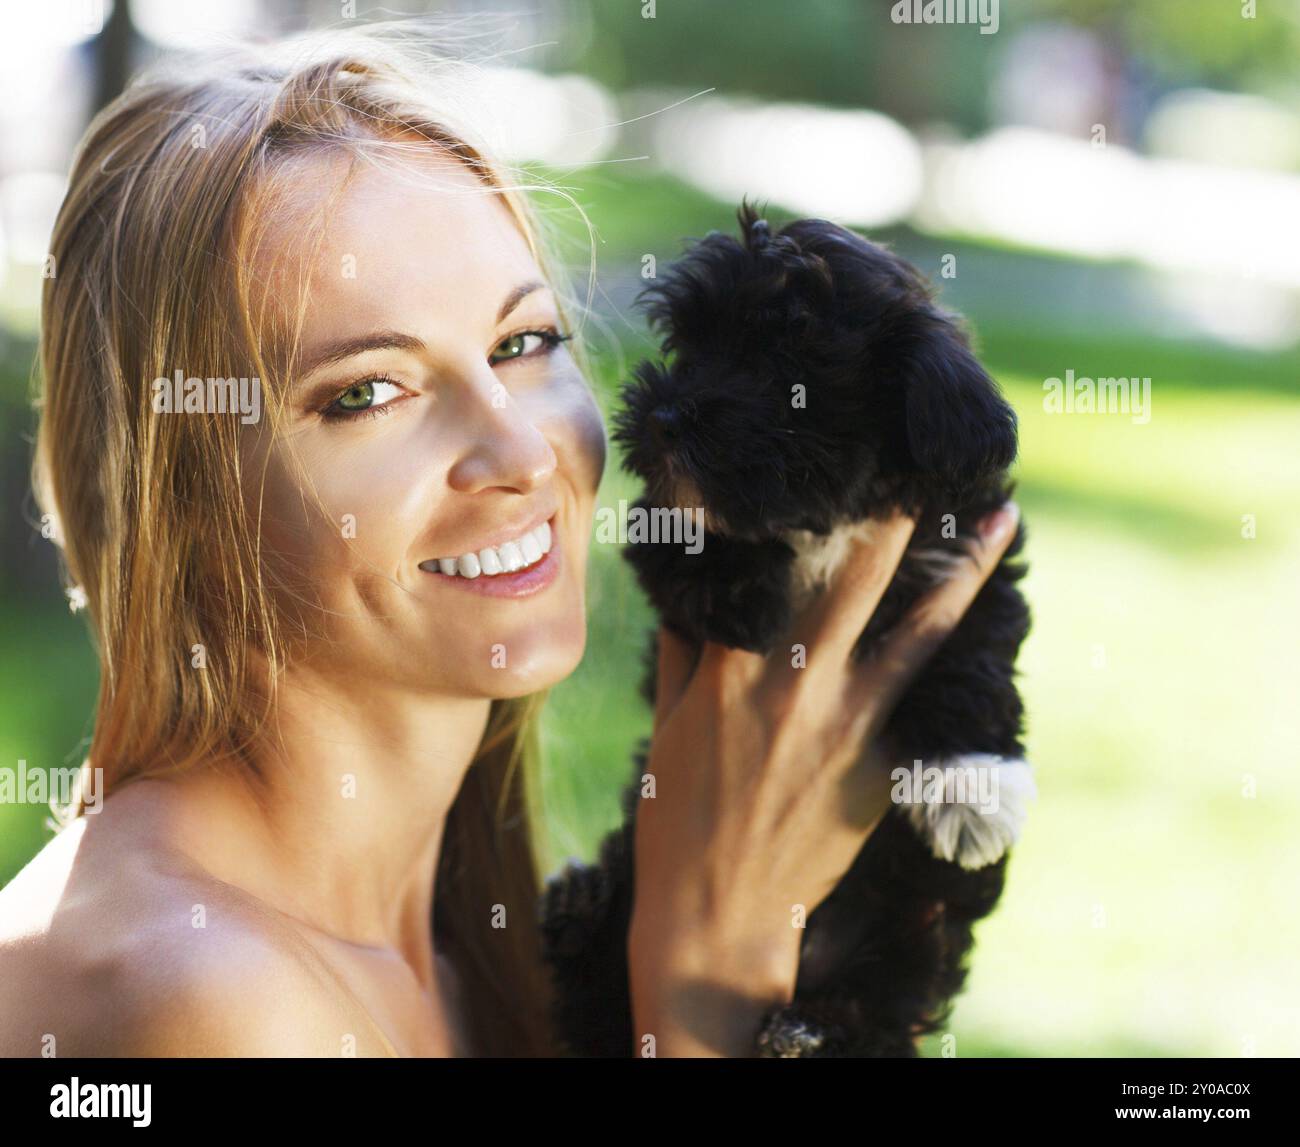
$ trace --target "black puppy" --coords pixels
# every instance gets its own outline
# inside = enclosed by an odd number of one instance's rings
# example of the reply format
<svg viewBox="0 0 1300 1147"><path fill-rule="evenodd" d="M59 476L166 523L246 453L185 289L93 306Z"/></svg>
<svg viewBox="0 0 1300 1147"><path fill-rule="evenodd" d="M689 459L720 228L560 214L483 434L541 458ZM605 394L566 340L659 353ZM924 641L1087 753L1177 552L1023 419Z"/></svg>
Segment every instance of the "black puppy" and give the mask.
<svg viewBox="0 0 1300 1147"><path fill-rule="evenodd" d="M977 361L955 317L939 308L918 271L888 251L825 219L798 219L775 233L747 202L738 213L741 239L712 231L641 293L651 326L661 336L664 361L638 364L615 429L628 469L645 481L644 510L702 512L706 534L699 552L659 539L624 551L664 624L697 647L704 639L767 653L792 617L834 577L854 536L866 536L896 508L918 520L902 563L855 652L867 657L916 600L965 560L978 520L1011 496L1007 472L1017 448L1015 414ZM1022 575L1023 526L966 614L902 698L883 733L893 763L909 769L908 783L896 785L895 804L830 897L811 915L802 944L796 1001L838 1032L840 1054L911 1055L916 1035L938 1029L964 979L973 922L991 911L1001 893L1007 850L1016 837L1034 784L1021 746L1022 705L1014 683L1014 660L1029 627L1029 612L1016 584ZM603 846L600 871L572 871L551 885L549 937L560 976L602 977L599 948L616 944L630 907L635 782L624 795L628 823ZM584 1011L582 997L569 992L561 1029L592 1046L581 1025L607 1025L610 1054L625 1056L630 1033Z"/></svg>

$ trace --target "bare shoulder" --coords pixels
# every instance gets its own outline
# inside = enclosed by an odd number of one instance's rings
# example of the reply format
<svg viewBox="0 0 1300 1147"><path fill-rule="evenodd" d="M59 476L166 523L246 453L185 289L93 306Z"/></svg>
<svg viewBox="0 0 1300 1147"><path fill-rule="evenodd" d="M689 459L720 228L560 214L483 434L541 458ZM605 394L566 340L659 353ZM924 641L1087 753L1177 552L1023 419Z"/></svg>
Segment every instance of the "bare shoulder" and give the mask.
<svg viewBox="0 0 1300 1147"><path fill-rule="evenodd" d="M315 972L300 957L252 925L226 931L226 936L199 946L184 944L171 946L124 978L113 1013L99 1029L102 1048L97 1054L154 1057L338 1057L356 1038L356 1025Z"/></svg>
<svg viewBox="0 0 1300 1147"><path fill-rule="evenodd" d="M74 825L55 838L0 894L0 1056L339 1056L355 1028L338 996L293 942L233 893L217 884L163 869L138 852L86 845L81 827Z"/></svg>

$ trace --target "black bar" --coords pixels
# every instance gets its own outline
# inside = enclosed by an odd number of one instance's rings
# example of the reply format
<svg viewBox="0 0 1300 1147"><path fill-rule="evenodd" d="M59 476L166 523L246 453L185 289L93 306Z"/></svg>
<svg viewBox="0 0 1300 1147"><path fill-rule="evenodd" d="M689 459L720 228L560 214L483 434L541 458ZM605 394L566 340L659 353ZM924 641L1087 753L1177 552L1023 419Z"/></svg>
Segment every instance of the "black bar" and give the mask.
<svg viewBox="0 0 1300 1147"><path fill-rule="evenodd" d="M112 1122L139 1133L271 1129L366 1133L371 1140L426 1127L431 1137L449 1129L445 1120L481 1120L494 1131L513 1117L540 1131L591 1130L640 1140L657 1117L669 1132L740 1129L757 1118L769 1133L781 1119L812 1142L844 1123L864 1136L910 1124L923 1139L945 1128L1001 1134L1007 1131L1108 1131L1124 1123L1222 1131L1271 1134L1291 1122L1298 1072L1295 1060L1261 1059L823 1060L774 1066L770 1060L634 1060L620 1060L9 1060L0 1065L0 1105L7 1142L22 1143L20 1132L46 1133L62 1122L94 1133ZM87 1084L148 1084L148 1126L134 1127L131 1116L51 1115L53 1104L66 1108L74 1078L80 1103L92 1103Z"/></svg>

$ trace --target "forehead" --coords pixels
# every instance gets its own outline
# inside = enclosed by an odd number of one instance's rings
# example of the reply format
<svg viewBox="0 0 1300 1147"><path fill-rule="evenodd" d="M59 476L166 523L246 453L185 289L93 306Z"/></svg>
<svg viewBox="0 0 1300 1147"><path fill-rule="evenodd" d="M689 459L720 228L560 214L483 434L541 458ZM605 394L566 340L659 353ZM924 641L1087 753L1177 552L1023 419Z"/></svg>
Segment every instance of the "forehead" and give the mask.
<svg viewBox="0 0 1300 1147"><path fill-rule="evenodd" d="M309 302L302 331L304 346L319 338L338 338L379 328L401 329L436 341L441 331L477 336L493 327L496 310L507 291L523 279L543 277L503 198L485 187L464 164L430 146L427 151L355 164L342 156L304 158L288 173L274 218L256 260L263 282L288 288L290 276L309 285Z"/></svg>

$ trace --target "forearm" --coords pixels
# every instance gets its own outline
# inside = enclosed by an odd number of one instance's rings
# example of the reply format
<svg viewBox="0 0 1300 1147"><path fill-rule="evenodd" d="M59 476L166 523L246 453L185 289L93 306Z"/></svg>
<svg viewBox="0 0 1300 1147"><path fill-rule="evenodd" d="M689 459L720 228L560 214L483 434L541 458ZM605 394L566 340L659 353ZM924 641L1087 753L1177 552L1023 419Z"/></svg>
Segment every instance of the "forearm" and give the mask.
<svg viewBox="0 0 1300 1147"><path fill-rule="evenodd" d="M798 965L798 931L791 927L789 936L778 935L755 938L716 935L711 927L676 924L648 915L634 916L628 939L628 963L635 1043L631 1053L638 1056L747 1058L755 1055L755 1039L766 1009L793 999ZM646 1036L653 1036L653 1045L647 1045Z"/></svg>

